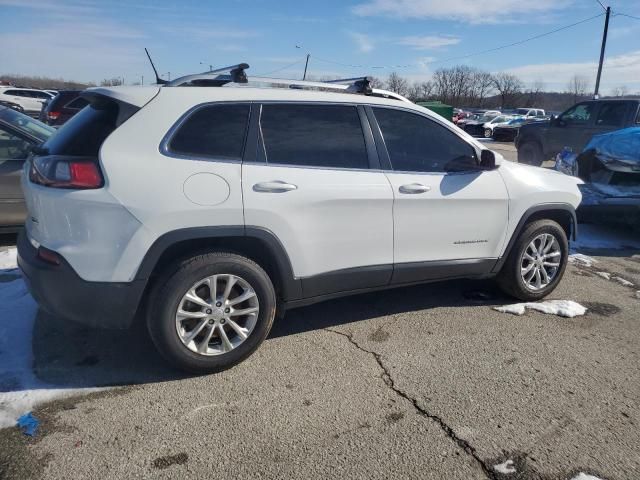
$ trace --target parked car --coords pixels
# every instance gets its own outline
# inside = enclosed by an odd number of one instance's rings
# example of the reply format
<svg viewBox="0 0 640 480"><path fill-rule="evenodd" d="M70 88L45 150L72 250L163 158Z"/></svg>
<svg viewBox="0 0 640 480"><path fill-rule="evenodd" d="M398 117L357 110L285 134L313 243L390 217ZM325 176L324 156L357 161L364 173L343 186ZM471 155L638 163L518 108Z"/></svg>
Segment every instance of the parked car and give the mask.
<svg viewBox="0 0 640 480"><path fill-rule="evenodd" d="M20 176L26 159L34 146L38 146L48 139L54 129L8 107L0 106L0 232L14 231L21 227L24 223L26 211L23 195L20 186Z"/></svg>
<svg viewBox="0 0 640 480"><path fill-rule="evenodd" d="M589 140L595 135L636 125L640 125L640 99L604 99L581 102L568 109L558 117L553 117L548 121L530 123L521 127L515 142L518 150L518 162L539 166L545 160L553 158L565 147L569 147L573 152L581 152Z"/></svg>
<svg viewBox="0 0 640 480"><path fill-rule="evenodd" d="M580 201L579 180L559 173L507 162L440 116L391 92L368 88L366 79L343 85L327 82L320 92L315 82L250 78L245 86L234 85L233 80L248 81L238 67L227 76L216 72L215 86L202 86L212 75L190 75L162 86L90 88L83 95L91 104L71 119L27 162L23 183L29 214L25 229L18 242L18 262L33 296L46 311L93 326L127 328L138 311L146 317L150 335L159 351L175 365L194 372L220 371L245 359L266 339L277 312L360 292L461 277L495 278L506 292L525 301L541 299L555 289L563 274L568 258L568 238L575 235L575 209ZM252 82L290 88L251 88Z"/></svg>
<svg viewBox="0 0 640 480"><path fill-rule="evenodd" d="M487 122L483 126L484 129L483 134L484 138L491 138L493 134L494 128L498 126L502 126L507 124L514 119L514 116L508 115L500 115Z"/></svg>
<svg viewBox="0 0 640 480"><path fill-rule="evenodd" d="M21 105L12 102L1 100L0 101L0 106L10 108L19 112L23 114L24 110Z"/></svg>
<svg viewBox="0 0 640 480"><path fill-rule="evenodd" d="M604 218L640 227L640 127L632 127L594 136L578 156L567 147L556 156L556 170L581 178L586 183L579 186L584 195L580 208L583 215L604 214Z"/></svg>
<svg viewBox="0 0 640 480"><path fill-rule="evenodd" d="M57 127L63 124L76 114L83 108L88 105L88 101L84 98L80 96L82 90L66 90L60 92L52 99L45 104L40 114L40 120L49 125Z"/></svg>
<svg viewBox="0 0 640 480"><path fill-rule="evenodd" d="M525 107L527 108L517 108L513 113L520 116L526 117L527 119L540 118L545 118L546 114L544 109L531 108Z"/></svg>
<svg viewBox="0 0 640 480"><path fill-rule="evenodd" d="M0 86L0 101L7 101L21 106L24 112L29 115L38 118L42 105L46 100L53 98L53 95L43 90L24 88Z"/></svg>
<svg viewBox="0 0 640 480"><path fill-rule="evenodd" d="M473 136L484 136L485 128L485 124L495 119L495 118L502 117L502 115L493 115L492 113L488 114L485 113L481 116L473 120L464 123L462 128L468 133Z"/></svg>
<svg viewBox="0 0 640 480"><path fill-rule="evenodd" d="M520 127L528 121L523 117L519 117L517 118L513 118L509 121L507 123L496 126L493 129L492 138L497 141L502 141L509 142L514 140L518 133Z"/></svg>

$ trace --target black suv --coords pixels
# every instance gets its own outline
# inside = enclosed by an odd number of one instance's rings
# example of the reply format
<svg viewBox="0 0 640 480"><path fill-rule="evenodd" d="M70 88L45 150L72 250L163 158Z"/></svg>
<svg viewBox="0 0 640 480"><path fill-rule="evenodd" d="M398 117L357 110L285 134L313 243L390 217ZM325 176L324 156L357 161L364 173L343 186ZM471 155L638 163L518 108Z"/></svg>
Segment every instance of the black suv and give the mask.
<svg viewBox="0 0 640 480"><path fill-rule="evenodd" d="M575 105L556 117L552 117L550 121L530 123L522 126L515 141L518 152L518 162L532 165L540 166L544 160L553 158L565 147L569 147L576 153L581 152L590 139L595 135L632 126L640 125L640 99L603 99L582 102Z"/></svg>
<svg viewBox="0 0 640 480"><path fill-rule="evenodd" d="M50 100L44 105L40 114L39 120L51 126L57 127L63 124L77 113L88 104L88 101L80 96L82 90L65 90L58 93L54 98Z"/></svg>

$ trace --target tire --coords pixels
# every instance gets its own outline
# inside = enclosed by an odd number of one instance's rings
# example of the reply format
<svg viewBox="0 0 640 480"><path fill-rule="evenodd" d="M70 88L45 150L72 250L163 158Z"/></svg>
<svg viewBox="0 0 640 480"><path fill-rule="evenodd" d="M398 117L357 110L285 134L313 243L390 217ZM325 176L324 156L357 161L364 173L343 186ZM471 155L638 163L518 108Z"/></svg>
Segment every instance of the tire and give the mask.
<svg viewBox="0 0 640 480"><path fill-rule="evenodd" d="M497 277L497 283L504 292L518 299L525 301L534 301L542 299L555 289L562 277L566 268L568 256L568 242L564 229L557 223L551 220L537 220L527 225L514 244L508 257ZM530 253L530 244L545 234L548 243L550 241L549 236L554 238L556 243L549 245L548 258L540 260L545 262L545 270L550 280L547 284L537 288L526 281L526 277L536 270L536 263L525 259L525 253ZM521 268L531 265L535 265L523 276ZM547 263L558 263L556 269L547 265ZM536 273L530 281L536 284ZM541 272L540 277L544 285L544 276ZM557 256L549 254L559 252ZM554 259L559 257L559 261Z"/></svg>
<svg viewBox="0 0 640 480"><path fill-rule="evenodd" d="M246 257L226 252L212 252L195 256L173 265L155 284L148 303L147 318L148 331L158 351L174 366L191 373L210 373L222 371L239 363L251 355L266 338L272 326L276 311L276 295L271 279L259 265ZM210 286L215 282L218 301L212 301ZM186 298L188 292L196 295L197 304ZM227 283L232 283L229 295L225 295ZM249 299L235 303L226 303L239 299L245 296ZM178 315L179 306L184 315ZM247 314L237 313L253 311ZM191 334L195 337L189 340Z"/></svg>
<svg viewBox="0 0 640 480"><path fill-rule="evenodd" d="M543 162L543 153L541 148L539 144L535 142L529 141L521 145L518 149L518 162L534 166L541 166Z"/></svg>
<svg viewBox="0 0 640 480"><path fill-rule="evenodd" d="M484 130L484 138L491 138L492 136L492 130L488 128L487 128L485 129Z"/></svg>

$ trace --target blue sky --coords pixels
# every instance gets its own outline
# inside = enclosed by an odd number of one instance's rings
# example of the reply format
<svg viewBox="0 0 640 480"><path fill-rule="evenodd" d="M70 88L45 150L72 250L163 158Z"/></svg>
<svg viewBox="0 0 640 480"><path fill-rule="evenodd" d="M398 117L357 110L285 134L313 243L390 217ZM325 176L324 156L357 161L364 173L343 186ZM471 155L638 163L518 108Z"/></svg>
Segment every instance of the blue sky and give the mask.
<svg viewBox="0 0 640 480"><path fill-rule="evenodd" d="M306 53L311 53L309 74L313 76L350 76L368 74L384 77L394 71L413 80L428 79L432 71L440 67L462 63L492 71L506 70L519 75L527 84L542 80L548 89L564 89L573 74L585 75L593 86L604 18L600 17L564 31L511 48L455 61L446 60L524 39L603 13L596 0L278 0L172 1L124 0L102 1L80 0L0 0L0 45L0 73L38 74L87 81L123 75L127 84L143 78L147 84L153 76L142 47L148 47L161 71L175 76L207 69L209 64L223 66L244 61L251 65L250 73L287 77L301 77ZM640 91L640 20L619 15L612 17L602 88L603 93L623 85L631 92ZM640 17L640 0L612 0L613 11Z"/></svg>

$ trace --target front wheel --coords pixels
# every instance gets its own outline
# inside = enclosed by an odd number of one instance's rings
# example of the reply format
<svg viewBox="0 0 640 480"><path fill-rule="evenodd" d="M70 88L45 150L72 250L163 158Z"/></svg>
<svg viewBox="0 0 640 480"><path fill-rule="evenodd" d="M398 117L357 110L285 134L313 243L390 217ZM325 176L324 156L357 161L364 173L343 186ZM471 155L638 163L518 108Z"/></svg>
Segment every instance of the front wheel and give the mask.
<svg viewBox="0 0 640 480"><path fill-rule="evenodd" d="M253 261L245 257L225 252L216 252L195 256L176 265L157 282L150 299L147 320L148 328L152 339L161 354L178 368L195 373L210 373L230 368L250 356L268 335L274 319L276 307L276 298L273 284L265 271Z"/></svg>
<svg viewBox="0 0 640 480"><path fill-rule="evenodd" d="M520 146L518 149L518 162L534 166L541 166L543 162L543 153L541 148L538 143L528 141Z"/></svg>
<svg viewBox="0 0 640 480"><path fill-rule="evenodd" d="M529 224L518 238L510 253L497 278L498 284L504 292L524 301L534 301L545 297L555 289L564 274L568 257L568 242L564 229L557 223L551 220L538 220Z"/></svg>
<svg viewBox="0 0 640 480"><path fill-rule="evenodd" d="M492 136L492 130L488 128L485 128L484 131L484 138L491 138Z"/></svg>

